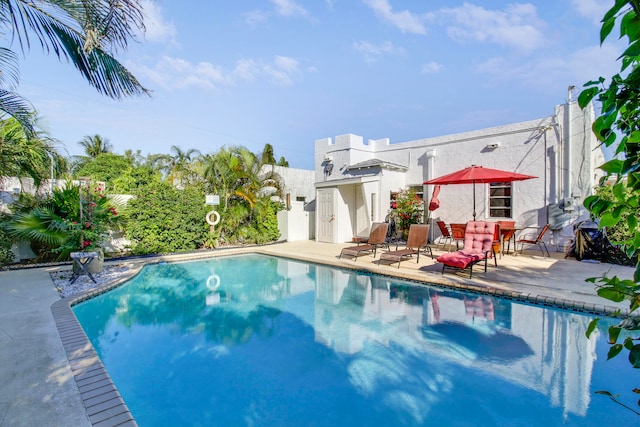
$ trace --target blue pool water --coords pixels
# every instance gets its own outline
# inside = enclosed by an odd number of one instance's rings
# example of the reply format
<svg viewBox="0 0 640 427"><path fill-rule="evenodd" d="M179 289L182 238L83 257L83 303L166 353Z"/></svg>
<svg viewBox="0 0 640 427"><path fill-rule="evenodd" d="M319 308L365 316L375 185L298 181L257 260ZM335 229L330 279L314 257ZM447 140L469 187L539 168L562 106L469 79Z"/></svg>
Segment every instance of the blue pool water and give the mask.
<svg viewBox="0 0 640 427"><path fill-rule="evenodd" d="M591 316L478 295L415 285L404 281L260 255L243 255L196 262L150 265L124 285L72 308L140 426L529 426L534 425L563 426L637 425L639 418L603 396L594 394L599 389L621 394L621 399L632 406L636 405L629 391L638 385L638 376L623 356L607 361L606 327L614 321L601 322L602 333L588 341L583 335Z"/></svg>

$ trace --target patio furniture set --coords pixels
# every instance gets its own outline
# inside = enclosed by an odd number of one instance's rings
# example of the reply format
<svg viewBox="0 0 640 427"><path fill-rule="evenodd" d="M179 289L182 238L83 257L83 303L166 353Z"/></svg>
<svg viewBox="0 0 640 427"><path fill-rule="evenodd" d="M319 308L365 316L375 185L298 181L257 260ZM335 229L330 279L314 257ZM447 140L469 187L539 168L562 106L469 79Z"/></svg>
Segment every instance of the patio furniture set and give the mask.
<svg viewBox="0 0 640 427"><path fill-rule="evenodd" d="M484 261L484 270L487 271L488 261L492 257L497 268L497 254L504 255L504 247L507 243L507 255L509 251L511 239L515 241L513 254L517 254L517 246L519 243L521 255L525 245L537 245L544 256L550 256L543 237L549 228L548 224L535 233L524 233L516 240L515 235L517 231L521 231L534 227L518 228L513 221L470 221L465 224L452 224L448 226L442 221L437 222L442 235L438 246L442 245L444 249L449 242L449 252L441 255L435 260L443 265L442 274L446 269L463 270L468 269L471 279L474 265ZM417 264L421 253L429 254L433 260L433 254L428 242L429 225L423 224L414 224L410 226L408 238L404 244L404 248L400 249L399 241L393 251L389 246L387 235L388 223L373 223L369 237L364 243L360 245L361 237L357 245L343 248L339 256L350 256L356 259L361 255L372 254L375 258L378 248L382 249L386 247L387 251L381 252L379 262L385 260L398 263L398 269L402 261L415 257ZM456 250L451 252L452 243L456 242ZM459 246L461 242L463 246L461 250Z"/></svg>

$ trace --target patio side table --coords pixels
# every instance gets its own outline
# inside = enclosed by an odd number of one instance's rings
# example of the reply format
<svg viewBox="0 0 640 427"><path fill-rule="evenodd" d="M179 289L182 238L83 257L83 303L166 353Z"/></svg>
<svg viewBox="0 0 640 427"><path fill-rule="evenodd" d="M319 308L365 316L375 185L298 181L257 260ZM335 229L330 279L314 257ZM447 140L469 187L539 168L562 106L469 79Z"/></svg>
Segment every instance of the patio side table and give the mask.
<svg viewBox="0 0 640 427"><path fill-rule="evenodd" d="M87 274L95 284L97 282L91 273L88 269L88 267L98 256L98 252L71 252L70 256L73 261L73 264L78 267L78 271L73 273L70 283L74 283L77 279L83 272Z"/></svg>

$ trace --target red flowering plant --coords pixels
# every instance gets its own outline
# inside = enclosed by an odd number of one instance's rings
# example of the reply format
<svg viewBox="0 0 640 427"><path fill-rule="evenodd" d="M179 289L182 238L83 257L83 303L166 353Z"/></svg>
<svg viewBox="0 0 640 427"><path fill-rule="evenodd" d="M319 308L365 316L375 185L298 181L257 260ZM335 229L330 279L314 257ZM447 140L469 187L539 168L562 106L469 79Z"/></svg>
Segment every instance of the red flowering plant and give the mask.
<svg viewBox="0 0 640 427"><path fill-rule="evenodd" d="M406 190L400 190L397 194L395 202L392 203L391 207L393 213L397 219L402 230L407 230L411 224L422 223L424 208L423 200L411 189Z"/></svg>
<svg viewBox="0 0 640 427"><path fill-rule="evenodd" d="M63 188L54 188L52 194L37 196L21 195L19 200L12 205L13 212L3 224L10 238L28 241L40 261L67 260L70 252L82 250L93 250L101 246L107 239L110 230L121 229L122 217L105 194L99 189L91 189L83 185L82 189L68 181Z"/></svg>
<svg viewBox="0 0 640 427"><path fill-rule="evenodd" d="M109 236L109 231L119 229L121 224L121 219L116 208L111 203L100 188L84 188L78 192L77 208L64 219L67 237L65 244L58 250L62 252L83 251L90 251L99 248Z"/></svg>

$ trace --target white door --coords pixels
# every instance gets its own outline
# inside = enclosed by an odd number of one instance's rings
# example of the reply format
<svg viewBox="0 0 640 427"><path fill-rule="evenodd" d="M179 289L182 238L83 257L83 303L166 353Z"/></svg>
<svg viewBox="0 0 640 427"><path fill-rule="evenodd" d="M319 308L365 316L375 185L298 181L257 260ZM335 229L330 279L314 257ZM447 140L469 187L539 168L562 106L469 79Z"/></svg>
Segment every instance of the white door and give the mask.
<svg viewBox="0 0 640 427"><path fill-rule="evenodd" d="M334 190L318 190L318 197L319 201L318 208L318 232L317 241L322 242L334 243L336 216L335 218L334 201Z"/></svg>

